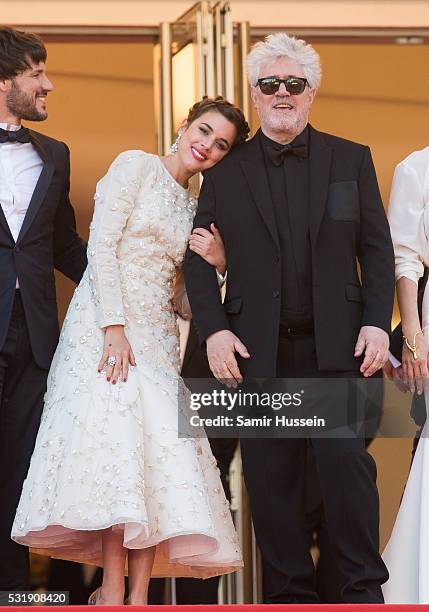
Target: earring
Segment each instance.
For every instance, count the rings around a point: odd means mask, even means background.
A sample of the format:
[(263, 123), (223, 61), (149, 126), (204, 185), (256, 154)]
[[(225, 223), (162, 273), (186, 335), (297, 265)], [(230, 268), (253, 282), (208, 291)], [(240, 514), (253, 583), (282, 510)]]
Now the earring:
[(181, 136), (180, 132), (172, 145), (170, 147), (170, 151), (173, 155), (174, 154), (178, 152), (178, 146)]

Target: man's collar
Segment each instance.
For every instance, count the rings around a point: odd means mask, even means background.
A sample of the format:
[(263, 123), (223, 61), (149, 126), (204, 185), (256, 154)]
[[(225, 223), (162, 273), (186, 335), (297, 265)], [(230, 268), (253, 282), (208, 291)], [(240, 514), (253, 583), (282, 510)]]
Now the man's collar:
[(12, 124), (6, 123), (0, 123), (0, 128), (7, 131), (18, 131), (21, 127), (21, 125)]
[[(309, 141), (309, 124), (307, 124), (303, 131), (294, 138), (289, 144), (294, 145), (307, 145), (308, 147)], [(270, 146), (276, 148), (281, 148), (285, 145), (272, 139), (265, 134), (261, 127), (260, 132), (261, 138), (261, 142), (263, 146)]]

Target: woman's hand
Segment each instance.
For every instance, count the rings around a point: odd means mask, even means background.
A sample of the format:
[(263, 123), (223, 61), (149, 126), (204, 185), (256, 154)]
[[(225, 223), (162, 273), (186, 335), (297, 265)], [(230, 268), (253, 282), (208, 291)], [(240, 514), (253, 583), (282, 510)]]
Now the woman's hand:
[[(417, 359), (414, 359), (413, 353), (404, 341), (402, 355), (402, 360), (403, 380), (408, 386), (411, 392), (416, 392), (420, 395), (424, 390), (428, 389), (429, 378), (428, 365), (428, 360), (429, 348), (422, 334), (418, 333), (415, 337), (416, 353)], [(414, 336), (406, 335), (408, 342), (412, 345)]]
[[(98, 373), (106, 369), (106, 380), (115, 385), (120, 376), (123, 382), (126, 382), (128, 375), (128, 370), (129, 364), (136, 366), (135, 358), (132, 350), (127, 338), (126, 338), (123, 325), (112, 325), (105, 328), (105, 335), (103, 356), (98, 366)], [(112, 363), (108, 364), (108, 359)]]
[(383, 371), (386, 377), (394, 383), (397, 389), (403, 393), (409, 392), (408, 386), (404, 384), (403, 378), (403, 374), (402, 365), (394, 367), (389, 359), (383, 368)]
[(192, 251), (198, 254), (210, 264), (215, 267), (220, 274), (224, 276), (226, 269), (226, 258), (224, 246), (221, 236), (213, 222), (210, 226), (211, 232), (203, 228), (195, 228), (193, 231), (189, 242), (189, 246)]

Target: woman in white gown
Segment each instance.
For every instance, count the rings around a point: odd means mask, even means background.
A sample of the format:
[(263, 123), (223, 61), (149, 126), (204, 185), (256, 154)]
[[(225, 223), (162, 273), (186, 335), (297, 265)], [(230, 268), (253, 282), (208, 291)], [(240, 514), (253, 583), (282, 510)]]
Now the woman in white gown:
[[(417, 306), (417, 287), (419, 278), (423, 276), (425, 266), (429, 266), (429, 147), (410, 155), (397, 166), (394, 177), (388, 214), (395, 252), (397, 290), (404, 340), (402, 364), (404, 378), (412, 391), (422, 392), (429, 379), (428, 372), (429, 322), (429, 291), (427, 286), (424, 294), (421, 326)], [(390, 578), (383, 588), (386, 603), (429, 604), (429, 454), (428, 421), (426, 421), (417, 448), (391, 538), (384, 552), (383, 557), (389, 571)], [(426, 406), (429, 407), (429, 392), (425, 391)]]
[(197, 204), (186, 189), (189, 177), (218, 163), (234, 145), (246, 140), (249, 129), (241, 111), (223, 99), (206, 99), (192, 107), (186, 124), (182, 127), (175, 153), (164, 158), (141, 151), (128, 151), (119, 155), (96, 187), (95, 206), (88, 245), (88, 267), (70, 304), (50, 371), (43, 415), (29, 471), (24, 483), (11, 537), (41, 554), (104, 566), (103, 582), (90, 603), (115, 604), (124, 602), (124, 566), (128, 565), (130, 604), (146, 603), (149, 576), (183, 576), (208, 577), (236, 570), (242, 563), (236, 535), (215, 462), (206, 438), (178, 438), (179, 345), (177, 323), (172, 304), (174, 278), (183, 261)]

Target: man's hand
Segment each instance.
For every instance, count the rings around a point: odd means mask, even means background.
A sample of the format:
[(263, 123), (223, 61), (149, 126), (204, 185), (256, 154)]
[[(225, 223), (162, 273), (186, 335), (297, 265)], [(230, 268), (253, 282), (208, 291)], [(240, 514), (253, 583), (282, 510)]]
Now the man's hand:
[(383, 367), (388, 359), (389, 337), (385, 331), (375, 326), (363, 326), (360, 331), (355, 349), (355, 358), (365, 354), (364, 360), (360, 368), (360, 372), (363, 373), (364, 377), (369, 377)]
[(228, 330), (221, 330), (210, 335), (206, 340), (208, 361), (211, 370), (216, 379), (225, 384), (229, 388), (231, 387), (236, 388), (238, 383), (242, 383), (242, 377), (235, 356), (235, 352), (239, 353), (241, 357), (246, 358), (251, 357), (247, 349), (235, 334)]

